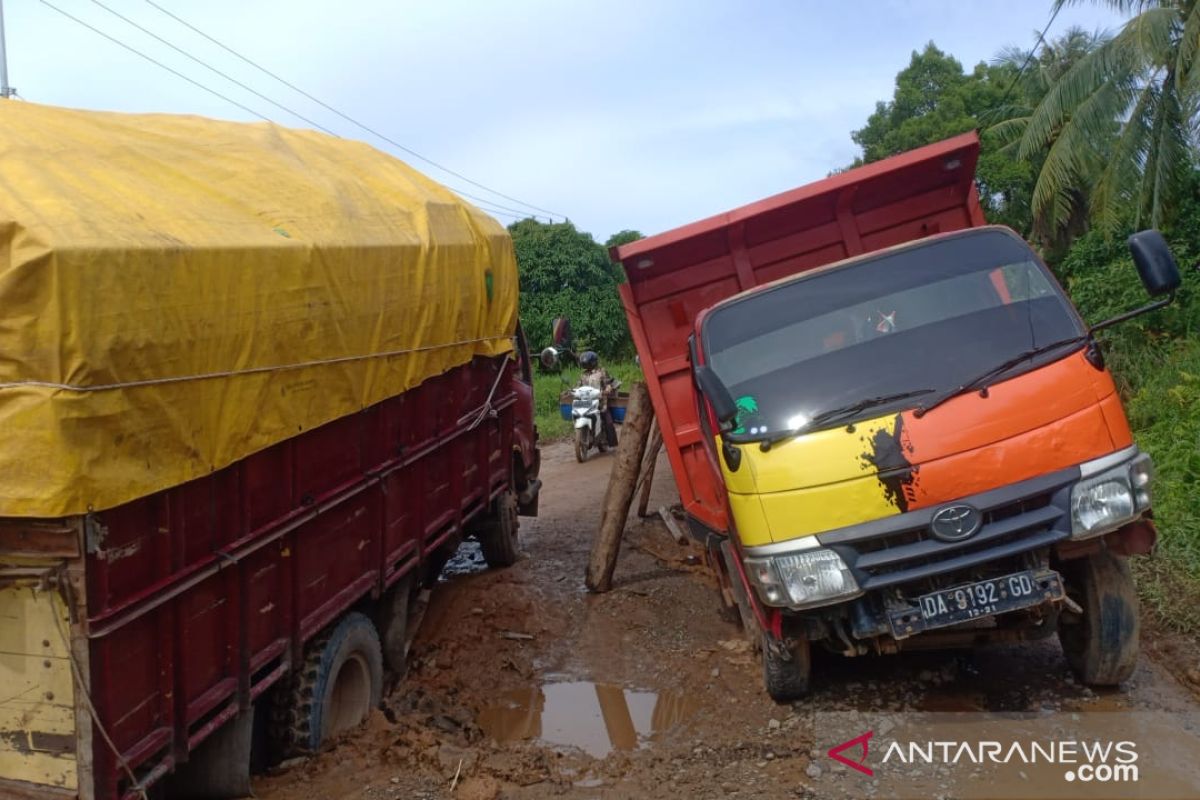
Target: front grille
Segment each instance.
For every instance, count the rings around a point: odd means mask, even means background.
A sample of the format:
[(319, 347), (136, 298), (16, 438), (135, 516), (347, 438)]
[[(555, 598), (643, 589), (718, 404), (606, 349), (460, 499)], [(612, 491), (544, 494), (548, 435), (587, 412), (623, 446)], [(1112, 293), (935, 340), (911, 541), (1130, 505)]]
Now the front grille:
[(927, 580), (948, 573), (966, 573), (981, 565), (1008, 561), (1021, 554), (1044, 547), (1070, 537), (1069, 502), (1070, 487), (1079, 478), (1078, 468), (1073, 468), (962, 499), (983, 512), (983, 521), (979, 530), (967, 539), (957, 542), (943, 542), (930, 535), (929, 524), (936, 507), (910, 512), (894, 517), (821, 535), (821, 541), (839, 552), (864, 590), (872, 590)]

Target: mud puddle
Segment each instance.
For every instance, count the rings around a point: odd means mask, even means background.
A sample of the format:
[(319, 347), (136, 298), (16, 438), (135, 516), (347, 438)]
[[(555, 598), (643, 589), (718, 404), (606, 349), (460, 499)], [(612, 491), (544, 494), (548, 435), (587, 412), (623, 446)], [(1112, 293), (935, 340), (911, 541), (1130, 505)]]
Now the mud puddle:
[(603, 758), (613, 751), (632, 751), (644, 746), (663, 734), (684, 725), (696, 710), (697, 702), (685, 694), (630, 690), (617, 685), (582, 681), (566, 681), (541, 684), (505, 693), (496, 704), (483, 708), (478, 719), (478, 725), (485, 734), (501, 744), (533, 739), (548, 745), (576, 748), (596, 758)]

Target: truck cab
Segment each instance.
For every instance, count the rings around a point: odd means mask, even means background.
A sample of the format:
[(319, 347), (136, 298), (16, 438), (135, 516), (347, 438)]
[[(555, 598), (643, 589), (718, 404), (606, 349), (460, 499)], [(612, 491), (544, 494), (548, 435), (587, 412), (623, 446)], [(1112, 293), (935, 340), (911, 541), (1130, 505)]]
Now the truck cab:
[[(848, 656), (1059, 636), (1069, 663), (1083, 683), (1112, 686), (1128, 677), (1136, 662), (1139, 614), (1127, 556), (1149, 551), (1156, 536), (1150, 517), (1153, 464), (1136, 446), (1098, 342), (1037, 254), (1011, 229), (983, 225), (971, 184), (952, 185), (966, 210), (956, 230), (926, 234), (807, 268), (794, 252), (790, 274), (715, 298), (696, 312), (683, 331), (689, 382), (658, 393), (668, 414), (682, 410), (681, 390), (687, 385), (695, 415), (694, 453), (713, 479), (711, 488), (691, 484), (693, 525), (751, 637), (762, 646), (766, 688), (775, 699), (792, 700), (808, 691), (811, 647), (819, 646)], [(835, 175), (833, 208), (869, 201), (871, 183), (914, 167), (928, 180), (962, 167), (965, 158), (942, 145), (875, 165), (872, 173)], [(1133, 238), (1134, 255), (1150, 293), (1168, 297), (1179, 283), (1177, 270), (1160, 235), (1147, 231)], [(663, 364), (646, 332), (666, 327), (637, 304), (637, 285), (624, 292), (656, 377)], [(796, 227), (797, 202), (769, 201), (742, 214), (739, 235), (771, 213)], [(893, 184), (894, 215), (911, 217), (896, 228), (919, 233), (902, 185)], [(756, 269), (748, 249), (730, 259), (745, 285)], [(784, 256), (779, 239), (795, 248), (803, 238), (793, 233), (758, 246)], [(725, 512), (714, 515), (699, 498), (709, 488)], [(860, 224), (867, 214), (843, 214), (840, 223)]]

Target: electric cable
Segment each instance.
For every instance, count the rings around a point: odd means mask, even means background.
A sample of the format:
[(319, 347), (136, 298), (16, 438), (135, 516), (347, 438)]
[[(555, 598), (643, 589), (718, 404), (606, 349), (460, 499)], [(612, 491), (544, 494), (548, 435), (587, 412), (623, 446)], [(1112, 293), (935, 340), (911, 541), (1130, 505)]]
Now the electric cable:
[[(460, 180), (510, 201), (551, 216), (566, 219), (566, 215), (524, 201), (474, 180), (431, 159), (372, 128), (323, 101), (235, 50), (152, 0), (144, 0), (152, 7), (251, 66), (348, 122), (417, 159)], [(464, 196), (473, 199), (480, 199), (459, 191)]]

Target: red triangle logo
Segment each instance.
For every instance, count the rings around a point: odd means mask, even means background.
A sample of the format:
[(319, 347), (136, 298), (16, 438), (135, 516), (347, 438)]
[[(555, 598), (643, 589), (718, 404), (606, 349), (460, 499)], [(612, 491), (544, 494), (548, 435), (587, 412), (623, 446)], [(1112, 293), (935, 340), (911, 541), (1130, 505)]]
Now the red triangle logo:
[[(833, 747), (827, 751), (827, 755), (837, 761), (851, 768), (870, 776), (874, 774), (872, 769), (866, 765), (868, 754), (868, 742), (873, 736), (873, 731), (869, 731), (861, 735)], [(843, 752), (857, 747), (861, 749), (861, 757), (856, 760), (847, 757)]]

